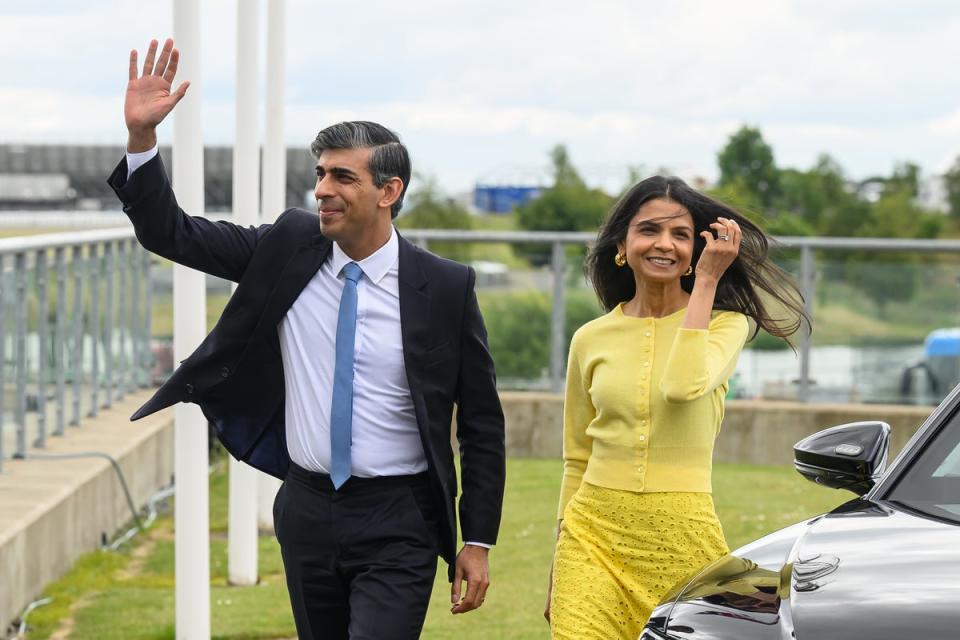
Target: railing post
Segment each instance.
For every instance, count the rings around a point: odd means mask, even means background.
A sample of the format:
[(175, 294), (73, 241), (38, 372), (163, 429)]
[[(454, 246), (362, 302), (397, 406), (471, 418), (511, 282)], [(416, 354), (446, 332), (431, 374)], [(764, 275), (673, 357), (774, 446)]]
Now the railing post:
[(140, 345), (142, 324), (140, 319), (141, 303), (141, 287), (142, 271), (137, 242), (133, 240), (130, 250), (131, 278), (130, 323), (131, 349), (130, 364), (131, 370), (130, 393), (135, 392), (141, 383), (140, 356)]
[[(813, 249), (806, 244), (801, 247), (801, 288), (804, 299), (804, 307), (812, 322), (814, 286), (814, 258)], [(810, 375), (811, 339), (809, 326), (804, 326), (801, 331), (800, 342), (800, 374), (798, 390), (798, 401), (807, 402), (810, 397)]]
[(16, 401), (15, 420), (17, 440), (15, 456), (22, 457), (26, 454), (27, 370), (26, 356), (27, 320), (28, 312), (27, 297), (26, 254), (22, 252), (17, 252), (14, 259), (14, 271), (16, 299), (15, 309), (16, 319), (16, 362), (15, 366), (16, 392)]
[(115, 384), (114, 377), (114, 348), (113, 341), (114, 291), (115, 268), (116, 262), (113, 242), (108, 242), (104, 244), (103, 270), (105, 285), (105, 294), (103, 304), (103, 338), (105, 393), (105, 397), (102, 407), (109, 409), (112, 405)]
[(128, 288), (129, 255), (128, 248), (130, 241), (118, 241), (117, 246), (117, 265), (119, 280), (119, 289), (117, 303), (117, 331), (118, 335), (117, 356), (117, 383), (115, 389), (115, 398), (119, 401), (123, 399), (127, 391), (129, 367), (127, 365), (127, 340), (129, 324), (129, 314), (128, 310), (130, 298)]
[(556, 393), (563, 391), (563, 379), (565, 343), (565, 274), (566, 262), (564, 244), (555, 241), (552, 246), (552, 260), (553, 290), (551, 324), (551, 349), (550, 368), (551, 390)]
[(71, 355), (72, 373), (72, 401), (73, 409), (70, 424), (76, 426), (80, 425), (81, 405), (81, 384), (83, 376), (83, 279), (85, 267), (84, 250), (83, 245), (75, 245), (72, 249), (73, 299), (73, 322), (72, 331), (73, 335)]
[(56, 422), (53, 434), (63, 436), (65, 424), (65, 350), (66, 276), (65, 251), (63, 247), (56, 247), (54, 254), (54, 266), (56, 273), (57, 286), (56, 295), (56, 310), (54, 344), (55, 377), (56, 383)]
[(6, 335), (7, 307), (6, 300), (7, 278), (5, 264), (5, 257), (0, 254), (0, 472), (2, 472), (5, 453), (5, 406), (4, 398), (6, 394)]
[(142, 278), (144, 285), (144, 312), (142, 328), (142, 338), (139, 352), (138, 363), (143, 369), (143, 377), (142, 388), (148, 388), (151, 383), (151, 370), (153, 358), (151, 350), (152, 330), (152, 305), (153, 297), (151, 277), (151, 255), (145, 249), (141, 249)]
[(44, 248), (36, 252), (35, 263), (35, 277), (37, 289), (37, 312), (36, 317), (37, 335), (39, 343), (38, 354), (37, 379), (35, 387), (37, 408), (37, 435), (33, 446), (40, 448), (44, 447), (46, 443), (47, 421), (46, 398), (47, 381), (49, 373), (48, 358), (48, 349), (49, 329), (48, 320), (49, 298), (47, 252)]
[(94, 418), (98, 413), (99, 405), (98, 395), (100, 380), (99, 351), (100, 335), (100, 305), (99, 298), (100, 282), (102, 275), (99, 246), (98, 244), (93, 244), (89, 247), (88, 260), (88, 271), (90, 286), (91, 300), (88, 326), (91, 338), (91, 355), (90, 406), (87, 415)]

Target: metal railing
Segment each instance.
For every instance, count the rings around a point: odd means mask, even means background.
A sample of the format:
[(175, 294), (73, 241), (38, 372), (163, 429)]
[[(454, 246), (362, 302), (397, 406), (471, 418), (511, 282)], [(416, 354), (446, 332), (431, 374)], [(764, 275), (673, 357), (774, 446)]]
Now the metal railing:
[[(151, 384), (149, 369), (153, 359), (150, 349), (152, 301), (149, 254), (138, 245), (131, 229), (113, 229), (0, 239), (0, 470), (7, 450), (15, 457), (24, 455), (29, 446), (43, 447), (49, 435), (63, 435), (67, 424), (78, 425), (82, 416), (94, 416), (130, 391)], [(427, 249), (433, 242), (536, 244), (549, 246), (549, 286), (551, 293), (548, 384), (552, 391), (562, 391), (567, 350), (565, 309), (570, 265), (565, 249), (569, 246), (588, 246), (595, 238), (595, 233), (437, 230), (401, 230), (405, 237)], [(811, 318), (817, 283), (817, 251), (932, 252), (960, 255), (960, 240), (929, 240), (782, 237), (777, 239), (783, 248), (799, 251), (798, 278)], [(796, 387), (799, 400), (810, 399), (811, 340), (803, 333), (799, 341)]]
[(13, 438), (12, 457), (23, 457), (29, 447), (44, 447), (48, 436), (64, 436), (66, 425), (80, 425), (81, 416), (91, 417), (149, 382), (151, 318), (150, 255), (138, 245), (132, 229), (111, 229), (0, 239), (0, 471), (8, 444), (5, 404), (11, 403)]
[[(565, 288), (567, 264), (564, 252), (564, 246), (587, 246), (595, 240), (597, 234), (590, 232), (533, 232), (442, 230), (418, 230), (406, 229), (401, 232), (408, 239), (425, 248), (433, 241), (455, 241), (477, 243), (538, 243), (550, 245), (553, 296), (551, 318), (549, 379), (551, 391), (562, 392), (567, 345), (565, 343)], [(891, 239), (887, 238), (792, 237), (774, 238), (782, 249), (798, 250), (800, 255), (798, 281), (803, 294), (807, 313), (813, 319), (813, 301), (816, 294), (815, 274), (817, 270), (815, 251), (936, 252), (960, 255), (960, 240)], [(811, 391), (810, 365), (812, 344), (808, 331), (802, 331), (799, 338), (798, 353), (797, 399), (807, 402)]]

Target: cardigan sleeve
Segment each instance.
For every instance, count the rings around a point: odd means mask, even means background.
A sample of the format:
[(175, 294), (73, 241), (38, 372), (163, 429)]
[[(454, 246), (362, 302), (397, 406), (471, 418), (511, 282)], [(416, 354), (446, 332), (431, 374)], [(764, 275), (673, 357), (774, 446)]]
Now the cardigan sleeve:
[(590, 384), (582, 368), (578, 348), (577, 334), (571, 342), (566, 379), (563, 415), (563, 447), (564, 469), (561, 487), (558, 519), (562, 520), (565, 507), (580, 485), (592, 450), (592, 438), (586, 434), (588, 425), (594, 420), (596, 413), (588, 391)]
[(670, 403), (688, 402), (708, 394), (727, 381), (734, 371), (739, 354), (745, 343), (748, 332), (748, 323), (745, 315), (735, 312), (721, 312), (712, 318), (708, 329), (678, 329), (659, 387), (664, 399)]

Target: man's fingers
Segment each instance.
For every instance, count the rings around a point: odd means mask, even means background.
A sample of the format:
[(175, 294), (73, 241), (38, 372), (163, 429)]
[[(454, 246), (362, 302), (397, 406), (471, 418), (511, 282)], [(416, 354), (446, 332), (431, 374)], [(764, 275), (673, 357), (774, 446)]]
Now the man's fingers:
[(485, 600), (486, 594), (489, 587), (489, 580), (485, 580), (480, 583), (480, 586), (478, 596), (478, 606), (482, 605)]
[(465, 610), (471, 610), (477, 607), (479, 603), (479, 586), (478, 581), (474, 578), (472, 578), (467, 580), (467, 587), (463, 598), (463, 602), (465, 606)]
[(173, 40), (168, 38), (165, 42), (156, 65), (153, 71), (153, 75), (165, 77), (165, 73), (168, 63), (171, 58), (171, 51), (173, 47)]
[(143, 76), (151, 75), (152, 73), (158, 42), (155, 40), (151, 40), (145, 59), (143, 69)]
[(463, 573), (461, 568), (458, 565), (455, 570), (455, 574), (454, 579), (451, 585), (451, 605), (457, 605), (460, 601), (460, 596), (463, 577)]
[(138, 66), (137, 61), (137, 50), (133, 49), (130, 54), (129, 63), (129, 80), (132, 81), (137, 79)]
[(175, 106), (185, 95), (190, 84), (189, 81), (184, 81), (173, 94), (174, 102)]
[(163, 79), (172, 85), (172, 83), (176, 75), (179, 61), (179, 49), (172, 49), (170, 54), (169, 61), (163, 74)]

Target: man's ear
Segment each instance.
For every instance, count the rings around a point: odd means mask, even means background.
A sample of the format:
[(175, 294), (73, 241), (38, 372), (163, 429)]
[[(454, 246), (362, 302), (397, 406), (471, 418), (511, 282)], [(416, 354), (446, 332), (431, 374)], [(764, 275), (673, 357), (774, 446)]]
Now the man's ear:
[(378, 202), (378, 206), (382, 208), (390, 208), (402, 195), (404, 187), (403, 181), (398, 177), (392, 177), (381, 187), (383, 194)]

